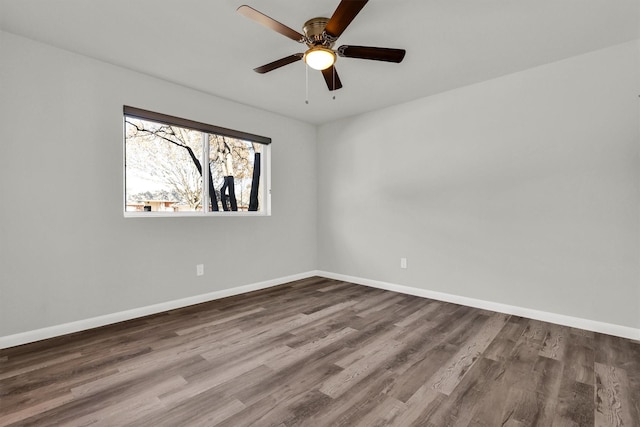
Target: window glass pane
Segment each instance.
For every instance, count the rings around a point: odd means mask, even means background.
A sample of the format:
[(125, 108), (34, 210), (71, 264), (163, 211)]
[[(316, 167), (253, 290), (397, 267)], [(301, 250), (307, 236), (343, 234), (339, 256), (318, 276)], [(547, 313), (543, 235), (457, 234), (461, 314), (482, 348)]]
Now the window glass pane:
[(208, 210), (233, 211), (262, 211), (262, 205), (261, 176), (261, 158), (265, 145), (231, 137), (209, 134), (209, 163), (211, 174), (211, 181), (215, 190), (215, 198), (210, 196), (211, 204)]
[(155, 211), (167, 213), (202, 210), (202, 178), (200, 172), (203, 159), (203, 134), (199, 131), (134, 118), (125, 116), (125, 153), (126, 211)]
[(269, 215), (269, 197), (265, 189), (268, 182), (269, 150), (270, 138), (132, 107), (124, 106), (125, 136), (125, 210), (130, 217), (145, 216), (142, 212), (157, 212), (152, 216), (205, 214), (209, 212), (256, 212)]

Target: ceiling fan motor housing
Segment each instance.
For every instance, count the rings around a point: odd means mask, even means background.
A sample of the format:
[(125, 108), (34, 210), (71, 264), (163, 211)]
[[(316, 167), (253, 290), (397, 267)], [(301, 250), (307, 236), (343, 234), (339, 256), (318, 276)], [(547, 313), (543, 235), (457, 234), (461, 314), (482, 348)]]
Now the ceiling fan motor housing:
[(330, 48), (334, 45), (334, 41), (328, 39), (326, 34), (324, 31), (329, 19), (324, 17), (318, 17), (307, 20), (303, 26), (303, 31), (307, 39), (306, 43), (311, 47), (312, 46), (323, 45)]

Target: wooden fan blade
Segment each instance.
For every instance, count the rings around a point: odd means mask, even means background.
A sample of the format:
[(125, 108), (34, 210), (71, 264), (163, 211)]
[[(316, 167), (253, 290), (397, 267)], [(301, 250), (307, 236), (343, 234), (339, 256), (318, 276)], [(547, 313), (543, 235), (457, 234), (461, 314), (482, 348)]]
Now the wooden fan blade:
[(302, 53), (297, 53), (299, 54), (294, 54), (280, 59), (264, 65), (256, 68), (253, 70), (258, 73), (263, 74), (302, 59), (303, 55)]
[(321, 71), (322, 73), (328, 88), (331, 91), (336, 90), (342, 88), (342, 84), (335, 68), (335, 65)]
[(355, 17), (366, 4), (369, 0), (342, 0), (325, 27), (325, 32), (329, 35), (335, 38), (338, 38), (348, 26)]
[(344, 57), (365, 59), (399, 63), (402, 61), (405, 55), (406, 51), (403, 49), (381, 48), (377, 47), (355, 46), (343, 45), (338, 48), (337, 52), (339, 56)]
[(243, 5), (237, 8), (237, 12), (242, 15), (260, 24), (285, 36), (297, 42), (303, 43), (305, 37), (300, 33), (281, 23), (247, 5)]

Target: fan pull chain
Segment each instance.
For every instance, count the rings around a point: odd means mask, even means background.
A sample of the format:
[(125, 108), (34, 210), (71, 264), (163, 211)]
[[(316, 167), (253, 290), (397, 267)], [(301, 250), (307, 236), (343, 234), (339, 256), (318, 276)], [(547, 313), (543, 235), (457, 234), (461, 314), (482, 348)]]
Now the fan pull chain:
[(308, 78), (308, 65), (305, 64), (305, 91), (306, 89), (305, 98), (305, 103), (308, 104), (309, 104), (309, 97)]

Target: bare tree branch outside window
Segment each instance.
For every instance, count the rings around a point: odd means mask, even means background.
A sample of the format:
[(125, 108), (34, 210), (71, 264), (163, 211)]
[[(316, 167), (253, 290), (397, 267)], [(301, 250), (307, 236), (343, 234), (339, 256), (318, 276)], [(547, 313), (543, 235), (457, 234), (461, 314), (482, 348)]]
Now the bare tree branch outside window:
[(202, 173), (208, 173), (208, 193), (210, 202), (207, 211), (230, 210), (258, 210), (261, 144), (220, 135), (206, 134), (209, 146), (209, 162), (208, 167), (203, 168), (202, 164), (204, 160), (203, 151), (202, 132), (171, 125), (133, 118), (125, 117), (126, 135), (126, 150), (127, 206), (139, 211), (141, 206), (146, 210), (194, 211), (202, 209)]

